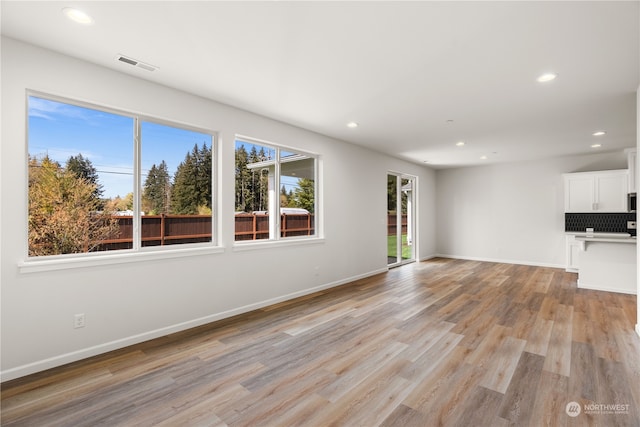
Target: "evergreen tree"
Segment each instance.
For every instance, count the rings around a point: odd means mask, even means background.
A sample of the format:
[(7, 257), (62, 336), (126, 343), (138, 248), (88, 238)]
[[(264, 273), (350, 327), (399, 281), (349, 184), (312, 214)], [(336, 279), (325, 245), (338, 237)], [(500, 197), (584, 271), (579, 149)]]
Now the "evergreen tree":
[(143, 203), (143, 210), (153, 214), (166, 214), (170, 212), (171, 182), (166, 162), (163, 160), (159, 166), (153, 165), (150, 169), (144, 184)]
[(211, 209), (211, 197), (212, 193), (211, 180), (212, 157), (211, 148), (204, 144), (201, 150), (196, 144), (191, 152), (187, 153), (184, 160), (178, 167), (175, 174), (173, 187), (171, 197), (171, 211), (176, 214), (196, 214), (204, 208)]
[(315, 201), (314, 189), (315, 189), (314, 181), (310, 179), (304, 178), (298, 179), (298, 185), (293, 192), (288, 206), (292, 207), (303, 208), (307, 210), (311, 213), (314, 213)]
[(99, 181), (99, 177), (95, 168), (90, 160), (79, 153), (78, 155), (69, 157), (66, 164), (66, 170), (70, 171), (78, 178), (84, 179), (88, 183), (94, 186), (93, 197), (98, 201), (102, 196), (103, 192), (103, 188)]
[(387, 199), (388, 209), (387, 207), (388, 212), (397, 212), (397, 179), (399, 178), (393, 175), (388, 175), (387, 194)]
[(290, 203), (290, 199), (289, 194), (286, 189), (284, 185), (281, 186), (280, 195), (280, 206), (283, 207), (288, 207)]
[[(259, 211), (268, 210), (265, 208), (263, 208), (262, 204), (260, 188), (260, 180), (259, 171), (256, 171), (256, 169), (250, 169), (251, 178), (249, 188), (250, 193), (248, 197), (250, 204), (250, 211)], [(256, 147), (253, 145), (249, 154), (248, 163), (253, 164), (261, 161), (261, 158), (258, 154)], [(264, 151), (262, 153), (264, 156)]]
[(249, 186), (250, 176), (249, 170), (247, 168), (248, 158), (248, 154), (243, 144), (235, 149), (235, 210), (238, 212), (245, 212), (251, 210), (251, 201), (249, 200), (250, 192)]
[(203, 144), (200, 154), (197, 170), (197, 187), (200, 194), (198, 209), (199, 212), (211, 212), (212, 206), (212, 165), (213, 161), (212, 156), (212, 149), (205, 144)]
[[(249, 189), (250, 191), (251, 211), (264, 211), (268, 209), (268, 170), (258, 169), (251, 169), (251, 179)], [(248, 157), (248, 163), (258, 163), (269, 159), (265, 151), (264, 147), (260, 147), (259, 152), (253, 145)]]
[(236, 211), (252, 212), (253, 211), (264, 211), (268, 209), (268, 168), (259, 169), (253, 168), (249, 169), (248, 165), (271, 159), (264, 147), (260, 147), (259, 151), (253, 144), (249, 153), (244, 145), (236, 146), (235, 157), (235, 203)]

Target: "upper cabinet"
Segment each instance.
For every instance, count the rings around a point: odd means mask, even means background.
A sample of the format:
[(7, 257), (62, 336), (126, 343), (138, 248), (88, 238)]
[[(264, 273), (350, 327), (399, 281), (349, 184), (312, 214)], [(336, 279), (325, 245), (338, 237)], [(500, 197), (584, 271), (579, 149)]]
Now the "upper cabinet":
[(565, 212), (575, 213), (598, 212), (627, 212), (627, 196), (629, 185), (629, 170), (620, 170), (574, 173), (564, 174), (565, 190)]

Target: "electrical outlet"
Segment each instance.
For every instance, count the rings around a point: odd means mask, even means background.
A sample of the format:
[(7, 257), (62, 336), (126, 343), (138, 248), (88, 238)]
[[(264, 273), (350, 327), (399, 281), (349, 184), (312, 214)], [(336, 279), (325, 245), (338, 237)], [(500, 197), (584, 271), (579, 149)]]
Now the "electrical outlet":
[(74, 317), (74, 328), (81, 328), (85, 327), (85, 314), (83, 313), (79, 314), (75, 314)]

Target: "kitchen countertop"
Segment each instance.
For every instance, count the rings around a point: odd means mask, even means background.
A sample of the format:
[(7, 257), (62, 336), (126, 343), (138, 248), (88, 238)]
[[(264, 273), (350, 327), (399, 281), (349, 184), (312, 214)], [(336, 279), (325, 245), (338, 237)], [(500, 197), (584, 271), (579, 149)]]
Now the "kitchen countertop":
[(600, 242), (617, 243), (621, 243), (636, 244), (637, 240), (635, 237), (631, 237), (630, 235), (626, 236), (614, 237), (604, 237), (593, 235), (595, 236), (576, 236), (575, 241), (594, 242)]
[(575, 241), (590, 242), (599, 242), (622, 243), (636, 243), (636, 237), (632, 236), (628, 233), (612, 233), (596, 232), (592, 233), (580, 232), (566, 232), (565, 235), (571, 235), (575, 236)]

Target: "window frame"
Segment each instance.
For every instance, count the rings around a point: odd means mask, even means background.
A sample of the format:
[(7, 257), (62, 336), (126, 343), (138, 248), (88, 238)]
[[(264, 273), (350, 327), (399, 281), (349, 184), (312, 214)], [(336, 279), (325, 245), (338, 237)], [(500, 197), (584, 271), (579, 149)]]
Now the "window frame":
[[(271, 246), (275, 246), (286, 245), (290, 243), (297, 244), (306, 244), (319, 242), (323, 241), (321, 230), (321, 226), (320, 209), (321, 205), (320, 194), (320, 170), (321, 158), (319, 154), (305, 150), (257, 138), (244, 135), (236, 134), (234, 138), (234, 154), (237, 147), (237, 142), (244, 142), (248, 144), (261, 146), (275, 150), (274, 169), (274, 184), (276, 200), (268, 202), (274, 204), (276, 215), (270, 216), (269, 225), (269, 238), (253, 240), (235, 240), (235, 232), (234, 235), (234, 250), (242, 250), (263, 247), (266, 245)], [(283, 237), (281, 226), (281, 209), (279, 201), (279, 197), (281, 185), (281, 165), (282, 161), (281, 156), (282, 151), (303, 155), (313, 160), (314, 198), (314, 234), (305, 236), (293, 236)], [(236, 190), (235, 185), (235, 173), (234, 176), (234, 195)]]
[[(128, 249), (36, 256), (29, 255), (29, 227), (26, 223), (24, 241), (26, 242), (24, 257), (19, 266), (21, 272), (44, 271), (84, 266), (129, 262), (144, 259), (172, 258), (197, 254), (216, 253), (224, 251), (220, 245), (219, 224), (218, 178), (219, 174), (218, 150), (219, 132), (193, 125), (106, 106), (95, 103), (28, 89), (25, 98), (25, 151), (27, 162), (29, 158), (30, 137), (29, 132), (30, 125), (29, 116), (30, 98), (38, 98), (77, 107), (89, 109), (132, 119), (133, 125), (131, 140), (133, 179), (133, 224), (132, 247)], [(160, 246), (142, 246), (142, 218), (141, 211), (143, 187), (142, 154), (142, 126), (145, 122), (208, 135), (211, 139), (212, 162), (211, 167), (211, 241)], [(29, 192), (25, 191), (25, 205), (28, 219), (29, 213)], [(25, 188), (29, 189), (29, 167), (26, 167), (25, 180)]]

